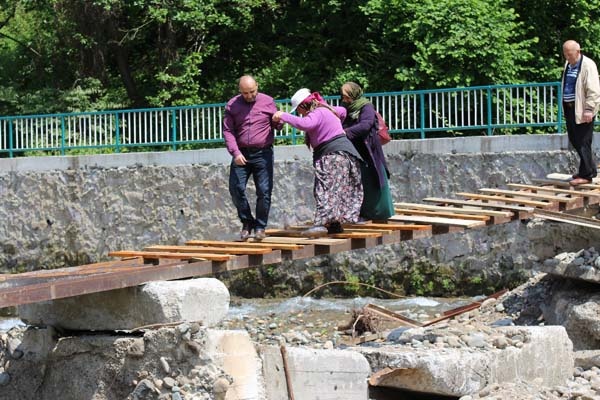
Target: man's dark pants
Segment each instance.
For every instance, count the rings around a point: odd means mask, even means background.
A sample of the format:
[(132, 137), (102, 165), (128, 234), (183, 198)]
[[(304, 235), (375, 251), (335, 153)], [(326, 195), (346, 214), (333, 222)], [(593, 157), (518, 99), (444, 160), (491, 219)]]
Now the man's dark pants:
[(592, 148), (593, 130), (594, 122), (578, 124), (575, 121), (575, 108), (573, 103), (564, 103), (565, 116), (569, 141), (580, 157), (580, 163), (577, 175), (581, 178), (590, 180), (597, 176), (597, 168), (593, 161), (592, 152)]
[[(273, 146), (264, 148), (240, 148), (241, 152), (247, 160), (246, 165), (239, 166), (232, 162), (230, 170), (229, 185), (229, 189), (233, 202), (237, 209), (239, 217), (245, 229), (265, 229), (267, 224), (271, 201), (271, 196), (273, 185)], [(256, 218), (254, 218), (246, 195), (246, 186), (251, 175), (255, 183), (257, 200), (256, 207)]]

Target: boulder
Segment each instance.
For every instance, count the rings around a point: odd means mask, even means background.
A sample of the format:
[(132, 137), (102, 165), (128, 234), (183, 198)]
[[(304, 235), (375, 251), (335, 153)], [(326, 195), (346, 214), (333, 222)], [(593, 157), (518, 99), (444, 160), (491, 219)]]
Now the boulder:
[(477, 393), (489, 384), (526, 380), (541, 379), (542, 384), (548, 386), (564, 384), (572, 374), (574, 363), (571, 343), (563, 327), (556, 326), (544, 327), (502, 327), (494, 328), (495, 334), (505, 334), (512, 337), (521, 336), (524, 340), (517, 346), (509, 346), (502, 348), (490, 346), (474, 348), (465, 346), (458, 348), (414, 348), (410, 346), (390, 346), (357, 348), (367, 359), (375, 373), (371, 378), (371, 385), (395, 388), (419, 392), (458, 397)]
[(558, 290), (554, 292), (550, 301), (546, 304), (541, 305), (544, 318), (548, 324), (561, 325), (565, 328), (572, 342), (575, 350), (579, 350), (596, 349), (600, 348), (600, 294), (597, 294), (597, 287), (577, 287), (573, 284), (566, 284), (562, 290)]
[(153, 282), (143, 285), (38, 303), (18, 306), (18, 315), (27, 324), (37, 326), (52, 326), (64, 330), (131, 330), (148, 325), (163, 324), (185, 321), (199, 321), (205, 326), (211, 326), (221, 321), (228, 312), (230, 296), (228, 290), (222, 282), (213, 278)]
[(600, 258), (594, 248), (592, 247), (586, 250), (581, 250), (577, 252), (567, 253), (567, 252), (559, 254), (552, 258), (545, 260), (541, 266), (542, 271), (555, 276), (559, 276), (565, 278), (581, 280), (598, 284), (600, 281)]

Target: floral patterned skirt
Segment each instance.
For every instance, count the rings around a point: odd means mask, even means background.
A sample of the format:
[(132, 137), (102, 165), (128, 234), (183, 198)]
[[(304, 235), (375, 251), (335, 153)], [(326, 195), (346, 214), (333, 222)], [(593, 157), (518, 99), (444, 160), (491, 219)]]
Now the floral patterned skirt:
[(344, 152), (335, 152), (323, 156), (314, 163), (315, 172), (314, 193), (316, 204), (315, 219), (314, 224), (326, 226), (333, 222), (348, 223), (354, 223), (358, 221), (363, 197), (363, 191), (360, 170), (360, 163), (358, 159)]

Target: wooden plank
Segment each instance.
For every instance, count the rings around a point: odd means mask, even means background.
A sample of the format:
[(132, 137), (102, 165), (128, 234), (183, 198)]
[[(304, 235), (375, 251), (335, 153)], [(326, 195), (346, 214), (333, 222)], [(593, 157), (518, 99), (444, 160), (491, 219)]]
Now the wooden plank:
[[(402, 236), (403, 232), (409, 232), (407, 231), (392, 231), (391, 233), (387, 234), (383, 234), (381, 238), (377, 238), (376, 241), (376, 245), (384, 245), (396, 243), (400, 242), (402, 240)], [(367, 247), (374, 247), (372, 246), (364, 246)]]
[(329, 237), (335, 238), (348, 239), (361, 238), (359, 239), (381, 237), (383, 233), (374, 231), (365, 232), (353, 231), (347, 231), (345, 230), (344, 232), (336, 234), (330, 234)]
[[(412, 230), (400, 231), (401, 235), (400, 240), (402, 241), (418, 239), (431, 237), (433, 234), (433, 229), (432, 225), (425, 225), (429, 228), (425, 229), (417, 230)], [(396, 224), (403, 224), (399, 221), (389, 221), (390, 224), (398, 223)]]
[[(366, 228), (362, 226), (361, 225), (357, 225), (357, 226), (361, 226), (360, 228), (356, 228), (347, 226), (343, 226), (343, 232), (340, 233), (371, 233), (388, 234), (394, 231), (392, 229), (378, 228)], [(334, 234), (328, 234), (327, 238), (328, 237), (333, 237)], [(384, 226), (386, 225), (384, 224), (380, 224)]]
[(547, 174), (546, 177), (547, 179), (551, 179), (565, 181), (569, 181), (573, 179), (572, 176), (572, 174), (554, 173), (549, 173), (551, 174)]
[(248, 255), (269, 254), (274, 249), (270, 248), (232, 247), (216, 247), (194, 246), (159, 245), (153, 245), (144, 248), (144, 251), (189, 253), (198, 253), (202, 252), (219, 254)]
[[(347, 239), (323, 238), (314, 238), (314, 239), (298, 237), (269, 236), (261, 241), (267, 243), (291, 243), (307, 245), (314, 245), (314, 255), (318, 256), (319, 255), (331, 254), (343, 251), (351, 250), (351, 240)], [(253, 237), (250, 241), (254, 241)]]
[(440, 225), (457, 226), (469, 228), (485, 226), (485, 222), (481, 221), (464, 220), (452, 218), (440, 218), (424, 216), (413, 216), (395, 215), (389, 218), (391, 220), (407, 222), (416, 222), (427, 223), (433, 225)]
[(343, 225), (344, 227), (360, 229), (362, 227), (377, 229), (392, 230), (397, 231), (424, 230), (428, 230), (431, 228), (430, 225), (406, 224), (402, 224), (395, 222), (393, 223), (377, 223), (355, 224), (349, 224)]
[(266, 248), (278, 250), (299, 250), (303, 248), (303, 245), (295, 244), (264, 243), (261, 241), (227, 241), (199, 240), (191, 240), (186, 242), (186, 245), (194, 246), (223, 247), (231, 247), (254, 248)]
[(62, 276), (85, 275), (116, 271), (142, 267), (144, 266), (143, 259), (139, 257), (135, 257), (127, 260), (115, 260), (82, 265), (80, 266), (59, 268), (48, 270), (38, 270), (12, 274), (4, 274), (0, 276), (5, 278), (1, 280), (10, 280), (30, 278), (41, 279), (58, 277)]
[(585, 184), (574, 186), (570, 185), (568, 182), (555, 180), (545, 179), (532, 179), (533, 184), (534, 183), (552, 185), (562, 187), (574, 188), (577, 191), (585, 189), (590, 190), (596, 190), (600, 189), (600, 184)]
[(561, 187), (565, 187), (579, 189), (585, 185), (579, 185), (574, 187), (567, 182), (569, 181), (561, 181), (549, 179), (545, 179), (536, 178), (532, 179), (531, 178), (532, 183), (539, 184), (552, 185)]
[(281, 250), (282, 254), (282, 258), (286, 260), (293, 260), (307, 258), (314, 257), (315, 253), (315, 245), (301, 245), (301, 249), (295, 250)]
[(473, 206), (485, 208), (502, 209), (519, 212), (530, 212), (534, 211), (534, 207), (526, 206), (520, 206), (479, 201), (464, 200), (456, 199), (451, 199), (431, 197), (423, 199), (423, 201), (435, 203), (449, 204), (467, 206)]
[[(546, 179), (551, 179), (565, 181), (569, 181), (573, 179), (572, 174), (556, 173), (551, 173), (546, 175)], [(600, 177), (596, 177), (592, 179), (592, 184), (600, 184)]]
[(0, 290), (0, 308), (70, 297), (140, 285), (144, 283), (156, 280), (170, 280), (201, 276), (210, 276), (213, 272), (213, 263), (209, 261), (190, 262), (176, 262), (166, 265), (149, 265), (125, 272), (115, 271), (106, 274), (79, 276), (74, 276), (69, 279), (62, 279), (30, 285), (26, 287), (17, 287), (4, 290)]
[[(348, 251), (354, 249), (352, 247), (354, 239), (350, 240), (351, 239), (336, 239), (339, 240), (343, 240), (343, 242), (336, 244), (319, 245), (315, 245), (315, 255), (324, 255), (335, 254), (335, 253)], [(362, 239), (357, 239), (360, 240)]]
[(366, 333), (358, 337), (353, 338), (350, 340), (350, 344), (354, 346), (364, 343), (365, 343), (381, 339), (385, 339), (387, 336), (388, 332), (378, 332), (376, 333)]
[(522, 197), (528, 199), (532, 199), (563, 202), (568, 203), (577, 201), (577, 199), (562, 196), (554, 195), (547, 195), (517, 190), (508, 190), (489, 188), (480, 188), (479, 191), (483, 193), (488, 193), (508, 196), (517, 197)]
[(587, 227), (589, 228), (600, 229), (600, 221), (590, 218), (569, 214), (557, 212), (552, 212), (542, 210), (534, 212), (534, 216), (539, 218), (581, 226)]
[[(61, 280), (88, 277), (92, 278), (96, 276), (107, 275), (111, 273), (125, 273), (142, 269), (147, 266), (144, 262), (143, 258), (139, 257), (132, 258), (125, 260), (118, 260), (114, 262), (124, 263), (117, 267), (103, 266), (98, 268), (88, 267), (81, 269), (81, 266), (75, 267), (68, 267), (51, 270), (39, 270), (33, 272), (40, 272), (40, 274), (30, 273), (21, 273), (4, 276), (5, 279), (0, 279), (0, 290), (17, 287), (27, 287), (37, 283), (57, 281)], [(131, 264), (134, 259), (136, 264)]]
[[(267, 237), (261, 241), (262, 243), (289, 244), (312, 245), (330, 245), (341, 244), (347, 241), (346, 239), (338, 239), (323, 237), (325, 238), (316, 238), (312, 239), (308, 238), (298, 237), (271, 236), (270, 236)], [(255, 239), (251, 238), (249, 240), (251, 243), (255, 241)]]
[[(570, 174), (551, 173), (546, 176), (547, 179), (559, 182), (563, 182), (568, 183), (572, 178)], [(577, 187), (598, 188), (600, 188), (600, 178), (594, 178), (591, 183), (587, 184), (577, 185)]]
[(420, 210), (401, 208), (395, 208), (395, 212), (399, 214), (419, 215), (436, 216), (450, 218), (457, 218), (469, 220), (487, 221), (490, 220), (490, 217), (485, 215), (460, 214), (456, 214), (451, 212)]
[(433, 211), (438, 211), (451, 212), (457, 214), (480, 215), (485, 215), (495, 217), (509, 217), (513, 216), (513, 212), (505, 211), (485, 210), (485, 209), (470, 207), (472, 208), (463, 208), (447, 206), (438, 206), (425, 204), (411, 203), (395, 203), (395, 206), (407, 208), (412, 209), (419, 209)]
[(540, 218), (550, 220), (557, 222), (567, 223), (569, 224), (581, 226), (589, 228), (600, 229), (600, 225), (591, 224), (579, 221), (569, 219), (562, 217), (550, 216), (544, 215), (540, 215), (534, 212), (534, 216)]
[(368, 310), (373, 313), (385, 318), (398, 322), (402, 325), (413, 327), (420, 327), (423, 325), (419, 322), (411, 319), (403, 315), (374, 304), (369, 303), (363, 307), (364, 310)]
[(262, 265), (278, 263), (282, 261), (282, 253), (279, 249), (266, 254), (246, 255), (241, 255), (233, 257), (232, 259), (226, 262), (219, 262), (216, 269), (217, 272), (231, 271), (261, 266)]
[[(301, 238), (306, 239), (310, 239), (303, 236), (303, 231), (308, 228), (294, 227), (289, 227), (286, 229), (267, 229), (266, 232), (269, 236), (284, 237)], [(321, 240), (326, 240), (330, 235), (326, 233), (325, 235), (317, 238)]]
[(351, 250), (361, 249), (365, 249), (375, 247), (382, 242), (384, 237), (389, 235), (381, 235), (378, 237), (356, 238), (350, 238), (351, 244)]
[(165, 252), (133, 251), (135, 250), (123, 250), (119, 251), (113, 251), (108, 253), (108, 256), (115, 257), (142, 257), (145, 259), (174, 259), (187, 260), (191, 259), (217, 261), (226, 261), (230, 260), (235, 256), (231, 255), (208, 253), (187, 253)]
[(393, 229), (377, 228), (358, 228), (344, 227), (344, 229), (343, 233), (370, 233), (389, 234), (393, 232), (395, 231)]
[(600, 192), (590, 191), (577, 190), (578, 186), (575, 187), (568, 185), (572, 189), (563, 189), (551, 187), (538, 186), (534, 185), (520, 184), (509, 183), (508, 186), (511, 187), (533, 190), (541, 192), (557, 193), (561, 193), (568, 194), (573, 196), (590, 197), (600, 197)]
[(205, 245), (215, 247), (221, 246), (225, 247), (258, 248), (271, 248), (274, 250), (280, 250), (282, 255), (282, 259), (289, 260), (293, 260), (313, 257), (315, 253), (314, 245), (309, 245), (273, 243), (264, 243), (261, 241), (227, 241), (223, 242), (210, 240), (191, 240), (185, 243), (191, 245)]
[(501, 196), (485, 195), (463, 192), (457, 193), (457, 195), (472, 199), (493, 201), (500, 202), (510, 203), (515, 204), (522, 204), (535, 207), (551, 207), (553, 203), (522, 199), (518, 199), (507, 197)]

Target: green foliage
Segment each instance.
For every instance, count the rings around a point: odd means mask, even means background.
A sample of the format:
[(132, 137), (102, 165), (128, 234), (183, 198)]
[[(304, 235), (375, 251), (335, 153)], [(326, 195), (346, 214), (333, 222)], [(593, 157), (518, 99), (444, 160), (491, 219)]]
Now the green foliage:
[(404, 285), (406, 293), (419, 295), (440, 296), (456, 295), (460, 294), (466, 289), (459, 284), (459, 273), (455, 268), (442, 265), (436, 265), (431, 263), (427, 260), (421, 260), (414, 263), (408, 273), (404, 278)]
[(277, 98), (289, 98), (299, 87), (307, 87), (327, 95), (337, 95), (341, 84), (350, 80), (359, 82), (370, 92), (558, 80), (563, 62), (561, 44), (565, 39), (576, 39), (593, 59), (600, 60), (600, 0), (583, 1), (533, 0), (529, 2), (472, 0), (308, 0), (285, 2), (270, 0), (137, 0), (133, 1), (113, 0), (0, 0), (0, 115), (10, 115), (223, 102), (238, 92), (237, 79), (244, 74), (254, 74), (261, 90)]
[(411, 272), (409, 275), (409, 280), (410, 292), (411, 292), (417, 295), (424, 295), (429, 294), (433, 291), (434, 285), (433, 280), (427, 280), (425, 275), (421, 271), (415, 270), (411, 270)]
[(359, 277), (348, 272), (344, 275), (346, 275), (346, 280), (348, 283), (345, 287), (346, 290), (354, 295), (358, 294), (358, 293), (360, 289), (360, 284), (359, 286), (360, 281)]
[(504, 1), (492, 2), (481, 0), (448, 0), (441, 2), (430, 0), (397, 0), (389, 2), (372, 1), (372, 10), (376, 10), (384, 26), (384, 35), (388, 41), (400, 43), (400, 47), (408, 50), (389, 61), (396, 66), (396, 79), (402, 83), (405, 88), (453, 87), (500, 83), (518, 83), (522, 74), (526, 69), (526, 64), (533, 56), (528, 50), (538, 39), (523, 39), (522, 26), (517, 20), (517, 16), (513, 9), (507, 8)]

